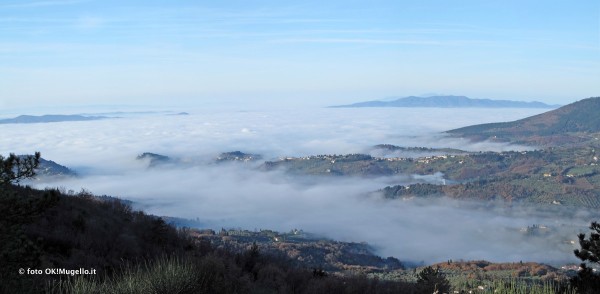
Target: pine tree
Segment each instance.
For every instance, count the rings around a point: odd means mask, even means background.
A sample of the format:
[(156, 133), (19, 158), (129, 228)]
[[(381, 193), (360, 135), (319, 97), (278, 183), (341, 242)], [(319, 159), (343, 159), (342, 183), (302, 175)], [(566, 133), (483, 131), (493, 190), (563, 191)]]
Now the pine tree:
[(578, 275), (571, 280), (572, 284), (577, 288), (579, 293), (598, 293), (600, 290), (600, 275), (594, 273), (594, 270), (587, 265), (586, 262), (593, 263), (600, 265), (600, 224), (596, 222), (592, 222), (590, 226), (591, 232), (589, 237), (587, 240), (585, 234), (579, 234), (578, 237), (581, 249), (574, 250), (574, 254), (583, 262), (581, 265), (581, 269), (578, 273)]
[(39, 166), (40, 153), (36, 151), (35, 155), (17, 156), (11, 153), (8, 157), (4, 157), (0, 154), (0, 185), (6, 185), (12, 183), (18, 183), (20, 180), (33, 177), (35, 174), (35, 169)]
[(425, 288), (422, 290), (432, 293), (437, 290), (440, 293), (448, 293), (450, 289), (450, 285), (449, 281), (445, 278), (444, 274), (439, 270), (439, 267), (434, 269), (433, 267), (429, 266), (420, 271), (417, 275), (417, 283)]

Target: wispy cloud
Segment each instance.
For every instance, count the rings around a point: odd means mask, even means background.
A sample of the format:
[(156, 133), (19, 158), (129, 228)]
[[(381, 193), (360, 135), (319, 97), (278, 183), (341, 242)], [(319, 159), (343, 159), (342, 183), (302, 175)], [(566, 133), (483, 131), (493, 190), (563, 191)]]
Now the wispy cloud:
[(89, 0), (56, 0), (52, 1), (34, 1), (24, 2), (22, 1), (0, 5), (1, 8), (34, 8), (39, 7), (56, 6), (71, 5), (89, 2)]
[(379, 39), (371, 38), (287, 38), (283, 39), (277, 39), (270, 41), (274, 43), (311, 43), (334, 44), (371, 44), (392, 45), (396, 44), (401, 45), (428, 46), (486, 46), (495, 45), (497, 42), (482, 40), (438, 40), (406, 39), (384, 38)]
[(368, 44), (395, 44), (418, 45), (443, 45), (443, 42), (435, 41), (411, 40), (384, 39), (373, 39), (351, 38), (292, 38), (288, 39), (284, 39), (274, 40), (274, 42), (289, 43), (345, 43)]

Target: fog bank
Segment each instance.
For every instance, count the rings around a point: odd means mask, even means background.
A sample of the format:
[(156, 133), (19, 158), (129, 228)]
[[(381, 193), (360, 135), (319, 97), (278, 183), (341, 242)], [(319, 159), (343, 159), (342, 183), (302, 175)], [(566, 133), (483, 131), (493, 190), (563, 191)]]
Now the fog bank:
[[(598, 215), (587, 212), (563, 211), (483, 205), (439, 199), (426, 201), (386, 201), (370, 193), (386, 186), (425, 180), (438, 181), (437, 175), (421, 177), (405, 175), (372, 179), (324, 177), (293, 177), (280, 171), (264, 172), (254, 169), (258, 164), (216, 164), (212, 161), (222, 152), (238, 150), (261, 154), (266, 161), (283, 156), (359, 153), (367, 152), (373, 145), (385, 143), (408, 147), (454, 148), (474, 151), (523, 149), (528, 147), (486, 142), (476, 143), (445, 136), (440, 132), (450, 129), (480, 123), (514, 120), (542, 112), (537, 109), (398, 109), (320, 109), (255, 112), (209, 112), (201, 109), (187, 110), (191, 115), (177, 116), (150, 114), (96, 121), (19, 125), (0, 125), (3, 136), (0, 152), (24, 154), (40, 151), (43, 157), (75, 169), (82, 177), (54, 182), (32, 182), (37, 187), (61, 187), (77, 191), (84, 188), (94, 193), (110, 195), (131, 200), (151, 214), (198, 219), (210, 228), (237, 227), (248, 229), (271, 229), (283, 231), (299, 228), (339, 240), (371, 243), (383, 256), (395, 256), (403, 260), (435, 262), (451, 259), (485, 259), (493, 261), (574, 261), (570, 241)], [(147, 162), (136, 160), (136, 156), (143, 152), (153, 152), (177, 158), (188, 164), (148, 169)], [(524, 234), (518, 229), (536, 224), (547, 225), (549, 230), (543, 232), (544, 238)]]

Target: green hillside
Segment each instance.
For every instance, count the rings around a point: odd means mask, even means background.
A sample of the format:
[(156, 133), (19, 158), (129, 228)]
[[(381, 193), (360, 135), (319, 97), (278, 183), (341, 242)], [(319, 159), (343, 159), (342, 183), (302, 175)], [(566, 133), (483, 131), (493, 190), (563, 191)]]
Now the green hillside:
[(529, 143), (533, 145), (554, 146), (580, 143), (595, 139), (600, 130), (600, 96), (584, 99), (551, 111), (523, 119), (511, 122), (483, 124), (465, 127), (448, 131), (446, 132), (451, 134), (466, 137), (475, 140), (484, 140), (488, 139), (502, 141), (508, 141), (525, 143)]

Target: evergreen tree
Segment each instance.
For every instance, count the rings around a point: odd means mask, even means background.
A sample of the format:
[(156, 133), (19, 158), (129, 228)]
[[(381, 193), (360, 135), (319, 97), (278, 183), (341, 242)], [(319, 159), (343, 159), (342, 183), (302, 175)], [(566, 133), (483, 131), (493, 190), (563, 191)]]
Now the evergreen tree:
[(36, 151), (35, 155), (17, 156), (11, 153), (8, 157), (4, 157), (0, 154), (0, 185), (6, 185), (12, 183), (18, 183), (21, 179), (34, 177), (35, 173), (35, 169), (39, 166), (40, 153)]
[(430, 293), (432, 293), (437, 290), (439, 294), (440, 293), (448, 293), (450, 289), (450, 284), (441, 271), (440, 273), (439, 267), (434, 269), (433, 267), (429, 266), (420, 271), (417, 275), (417, 283), (423, 287), (423, 291)]
[(581, 269), (578, 273), (578, 275), (571, 280), (572, 284), (577, 288), (579, 293), (598, 293), (600, 290), (600, 275), (594, 273), (593, 269), (588, 266), (585, 262), (594, 263), (600, 266), (600, 224), (596, 222), (592, 222), (590, 226), (591, 232), (589, 237), (587, 240), (585, 234), (579, 234), (578, 236), (581, 249), (574, 250), (575, 255), (583, 262), (581, 265)]

